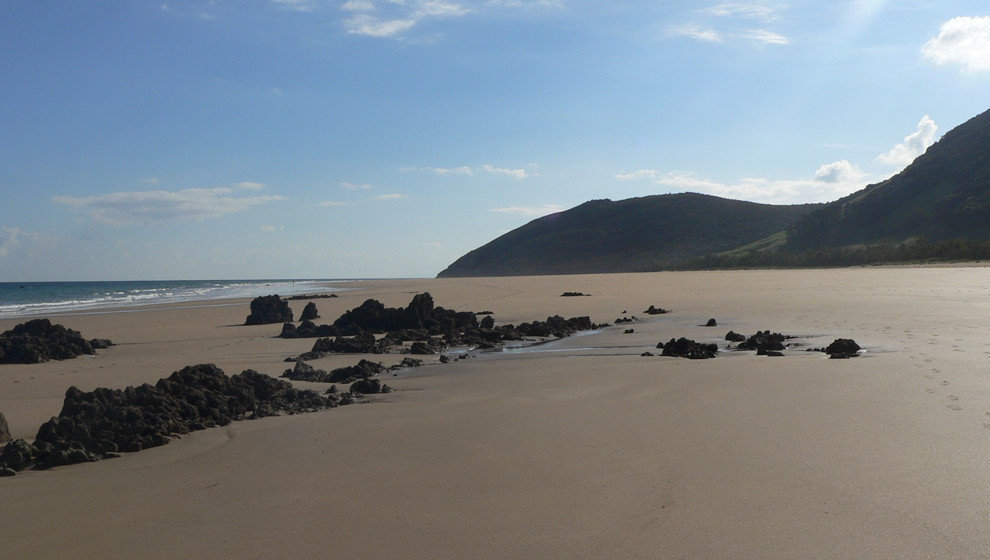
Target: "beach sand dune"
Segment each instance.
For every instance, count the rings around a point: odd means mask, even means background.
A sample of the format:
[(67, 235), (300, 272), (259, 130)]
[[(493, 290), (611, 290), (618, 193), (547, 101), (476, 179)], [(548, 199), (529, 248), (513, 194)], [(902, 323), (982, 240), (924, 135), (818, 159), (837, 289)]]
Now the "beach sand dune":
[[(260, 419), (191, 434), (168, 445), (110, 460), (0, 478), (0, 556), (12, 558), (182, 557), (267, 558), (990, 558), (990, 356), (988, 272), (984, 267), (660, 273), (516, 278), (371, 281), (356, 283), (338, 298), (316, 301), (325, 322), (372, 296), (391, 306), (405, 305), (415, 292), (430, 291), (438, 305), (458, 310), (492, 310), (500, 323), (589, 314), (596, 323), (636, 314), (641, 321), (518, 351), (487, 354), (446, 365), (429, 365), (384, 379), (397, 390), (365, 404), (308, 414)], [(204, 307), (157, 308), (56, 318), (88, 337), (109, 337), (120, 345), (86, 358), (27, 366), (0, 366), (0, 406), (17, 437), (32, 437), (39, 424), (58, 411), (66, 387), (123, 386), (155, 380), (187, 365), (212, 361), (231, 374), (248, 367), (276, 376), (286, 367), (283, 358), (309, 349), (313, 340), (276, 340), (280, 325), (242, 326), (248, 303)], [(867, 349), (858, 359), (836, 360), (798, 349), (776, 359), (735, 351), (702, 361), (639, 356), (662, 340), (681, 336), (718, 343), (729, 329), (747, 334), (766, 328), (803, 337), (794, 342), (821, 347), (837, 337), (853, 338)], [(313, 362), (324, 369), (353, 364), (359, 356), (336, 356)], [(673, 310), (668, 316), (641, 314), (651, 304)], [(589, 297), (561, 298), (564, 290), (591, 293)], [(699, 327), (712, 316), (719, 327)], [(394, 364), (401, 356), (374, 357)], [(292, 301), (297, 316), (306, 302)]]

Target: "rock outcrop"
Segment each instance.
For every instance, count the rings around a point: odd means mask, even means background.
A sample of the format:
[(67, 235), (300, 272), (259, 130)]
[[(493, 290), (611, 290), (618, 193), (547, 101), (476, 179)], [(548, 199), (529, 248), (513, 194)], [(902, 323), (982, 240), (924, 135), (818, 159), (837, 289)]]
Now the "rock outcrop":
[(276, 294), (274, 295), (256, 297), (250, 304), (251, 313), (247, 317), (245, 321), (245, 325), (259, 325), (263, 324), (293, 322), (293, 313), (287, 302)]
[(300, 321), (311, 321), (320, 317), (316, 306), (314, 302), (310, 301), (305, 306), (300, 316)]
[(114, 344), (108, 339), (85, 340), (79, 332), (57, 324), (52, 324), (48, 319), (42, 318), (28, 321), (0, 334), (0, 363), (22, 363), (26, 364), (74, 358), (80, 355), (94, 354), (94, 348), (105, 348)]
[(858, 356), (861, 348), (854, 340), (840, 338), (835, 340), (823, 350), (832, 359), (841, 359), (850, 358)]
[(662, 349), (661, 356), (665, 356), (678, 357), (692, 359), (707, 359), (714, 358), (718, 352), (717, 345), (713, 344), (699, 343), (695, 341), (682, 337), (677, 339), (671, 338), (669, 342), (665, 343), (658, 343), (657, 348)]

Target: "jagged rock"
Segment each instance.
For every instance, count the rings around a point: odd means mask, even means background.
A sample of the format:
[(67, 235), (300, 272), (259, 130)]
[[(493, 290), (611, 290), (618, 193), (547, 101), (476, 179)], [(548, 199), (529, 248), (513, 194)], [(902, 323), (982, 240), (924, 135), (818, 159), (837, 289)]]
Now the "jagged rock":
[(8, 423), (6, 419), (2, 413), (0, 413), (0, 444), (5, 443), (11, 440), (11, 436)]
[(725, 340), (731, 342), (743, 342), (746, 340), (746, 336), (735, 332), (730, 330), (725, 336)]
[(858, 356), (858, 353), (861, 348), (854, 340), (840, 338), (835, 340), (825, 348), (824, 352), (832, 359), (844, 359)]
[(480, 322), (479, 327), (483, 329), (490, 329), (494, 328), (494, 320), (492, 316), (488, 315), (483, 318)]
[[(666, 314), (670, 311), (663, 308), (658, 308), (652, 305), (646, 310), (642, 312), (652, 315), (659, 314)], [(622, 312), (625, 313), (625, 311)]]
[(110, 339), (91, 339), (90, 344), (93, 349), (105, 349), (115, 345)]
[(442, 340), (435, 338), (431, 338), (426, 341), (418, 341), (413, 343), (410, 347), (410, 354), (417, 355), (428, 355), (437, 354), (443, 350), (446, 346)]
[(494, 314), (493, 311), (487, 310), (478, 312), (474, 313), (477, 315), (492, 315)]
[(315, 299), (334, 298), (338, 298), (337, 294), (333, 293), (328, 294), (324, 293), (319, 294), (301, 295), (294, 295), (285, 299), (290, 300), (306, 300)]
[(631, 328), (630, 329), (626, 329), (623, 334), (631, 334), (635, 332), (635, 330)]
[(614, 322), (616, 325), (621, 324), (627, 323), (631, 323), (635, 321), (635, 318), (625, 317), (619, 317), (621, 318), (617, 318)]
[(441, 364), (446, 364), (450, 362), (450, 358), (449, 357), (445, 355), (441, 355), (438, 360)]
[(300, 321), (311, 321), (315, 319), (320, 317), (318, 311), (314, 302), (310, 301), (305, 306), (302, 312), (300, 317)]
[(294, 368), (286, 370), (281, 376), (292, 380), (305, 381), (324, 381), (328, 374), (325, 370), (317, 369), (301, 360), (298, 360), (295, 364)]
[(100, 388), (88, 393), (71, 386), (67, 391), (61, 412), (40, 427), (33, 445), (20, 440), (9, 443), (0, 454), (0, 466), (17, 470), (33, 464), (35, 468), (46, 468), (116, 456), (117, 451), (133, 451), (165, 444), (177, 434), (227, 424), (235, 420), (268, 416), (283, 412), (294, 413), (320, 409), (331, 405), (328, 399), (312, 391), (297, 390), (290, 384), (250, 370), (229, 377), (211, 363), (183, 368), (153, 385), (146, 384), (119, 390)]
[(706, 323), (704, 326), (709, 327), (713, 327), (717, 326), (717, 322), (715, 318), (710, 318)]
[(785, 349), (784, 341), (786, 338), (783, 334), (777, 333), (772, 333), (768, 330), (764, 331), (759, 331), (742, 342), (738, 344), (737, 348), (746, 350), (767, 351), (780, 351)]
[(291, 322), (293, 321), (293, 313), (287, 302), (276, 294), (275, 295), (261, 296), (254, 299), (250, 304), (251, 312), (246, 318), (245, 325), (254, 325)]
[(590, 294), (585, 294), (581, 292), (563, 292), (560, 297), (577, 297), (590, 296)]
[[(47, 319), (43, 318), (28, 321), (0, 334), (0, 363), (23, 363), (27, 364), (44, 362), (50, 360), (63, 360), (94, 352), (92, 343), (81, 336), (79, 332), (57, 324), (53, 324)], [(108, 340), (101, 339), (99, 343), (113, 344)]]
[(391, 387), (382, 383), (377, 379), (362, 379), (354, 382), (348, 391), (353, 394), (369, 394), (388, 393), (392, 391)]
[(717, 346), (714, 344), (699, 343), (692, 340), (682, 337), (678, 339), (671, 338), (669, 342), (661, 345), (658, 344), (658, 348), (662, 348), (661, 356), (669, 356), (686, 358), (691, 359), (707, 359), (714, 358), (717, 353)]

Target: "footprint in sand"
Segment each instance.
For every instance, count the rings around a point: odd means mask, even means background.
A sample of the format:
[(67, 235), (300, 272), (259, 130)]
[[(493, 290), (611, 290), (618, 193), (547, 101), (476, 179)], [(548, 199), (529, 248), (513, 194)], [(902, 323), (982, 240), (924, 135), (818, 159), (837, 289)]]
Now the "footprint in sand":
[(954, 395), (949, 395), (948, 398), (951, 401), (958, 401), (959, 399), (959, 397)]
[(935, 379), (936, 376), (933, 374), (925, 374), (923, 377), (926, 379), (931, 380)]
[(942, 371), (938, 368), (932, 368), (931, 371), (936, 374), (941, 372)]
[(942, 386), (946, 386), (950, 384), (951, 383), (947, 380), (943, 380), (941, 383)]
[(956, 404), (950, 404), (946, 406), (948, 407), (946, 408), (956, 411), (960, 411), (964, 409), (960, 406)]
[(926, 388), (925, 391), (930, 394), (934, 394), (936, 392), (934, 388)]

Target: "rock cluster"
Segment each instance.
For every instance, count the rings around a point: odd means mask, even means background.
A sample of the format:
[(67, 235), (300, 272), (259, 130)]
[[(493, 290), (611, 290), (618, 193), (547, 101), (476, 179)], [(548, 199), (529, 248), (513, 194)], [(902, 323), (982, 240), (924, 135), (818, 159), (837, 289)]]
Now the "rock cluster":
[(668, 356), (692, 359), (707, 359), (714, 358), (718, 352), (717, 345), (711, 344), (701, 343), (682, 337), (677, 339), (671, 338), (669, 342), (665, 343), (662, 342), (658, 343), (657, 348), (662, 349), (661, 356)]
[(367, 378), (382, 372), (386, 369), (382, 364), (362, 359), (357, 365), (334, 369), (329, 372), (321, 369), (317, 369), (301, 360), (299, 360), (292, 369), (287, 369), (281, 376), (293, 380), (330, 383), (349, 383), (359, 379)]
[(786, 347), (784, 342), (788, 337), (779, 333), (773, 333), (769, 330), (764, 331), (759, 331), (738, 344), (737, 348), (745, 350), (756, 350), (758, 355), (777, 355)]
[(730, 330), (725, 336), (725, 340), (729, 342), (742, 342), (746, 341), (747, 337), (741, 334)]
[(245, 321), (245, 325), (256, 325), (289, 322), (293, 321), (293, 313), (287, 302), (276, 294), (275, 295), (261, 296), (254, 299), (250, 304), (251, 313), (247, 317)]
[(325, 292), (320, 294), (298, 295), (291, 296), (285, 299), (289, 300), (305, 300), (316, 299), (335, 298), (339, 297), (334, 293), (326, 294)]
[(130, 452), (166, 444), (171, 438), (196, 430), (225, 425), (235, 420), (312, 411), (338, 405), (338, 396), (320, 396), (315, 392), (295, 389), (288, 383), (251, 370), (229, 377), (212, 363), (185, 367), (153, 385), (146, 384), (121, 390), (100, 388), (88, 393), (72, 387), (67, 390), (61, 413), (40, 427), (33, 444), (20, 439), (10, 442), (0, 453), (0, 467), (16, 471), (29, 467), (40, 469), (113, 457), (119, 451)]
[(390, 393), (393, 389), (387, 385), (382, 383), (379, 379), (364, 378), (354, 382), (349, 389), (350, 393), (355, 394), (367, 394)]
[(81, 355), (94, 353), (94, 348), (106, 348), (114, 344), (108, 339), (85, 340), (79, 332), (51, 322), (45, 318), (28, 321), (0, 334), (0, 363), (37, 363), (53, 360), (61, 360), (73, 358)]

